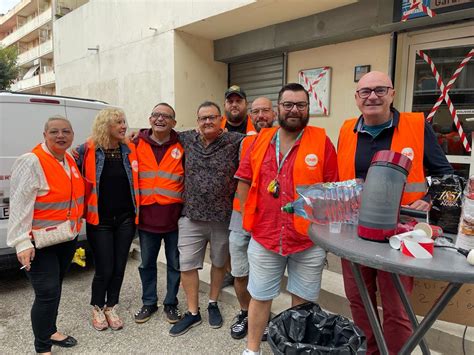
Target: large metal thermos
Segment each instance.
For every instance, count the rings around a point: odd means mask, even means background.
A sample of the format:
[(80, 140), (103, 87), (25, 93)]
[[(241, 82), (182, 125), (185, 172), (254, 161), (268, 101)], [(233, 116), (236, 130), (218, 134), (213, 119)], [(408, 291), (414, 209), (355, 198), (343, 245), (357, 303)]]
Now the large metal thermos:
[(358, 234), (361, 238), (381, 242), (387, 242), (387, 238), (395, 234), (399, 218), (399, 213), (402, 196), (406, 182), (412, 163), (411, 159), (399, 153), (387, 150), (383, 150), (376, 153), (373, 158), (366, 177), (361, 197), (361, 204), (359, 212)]

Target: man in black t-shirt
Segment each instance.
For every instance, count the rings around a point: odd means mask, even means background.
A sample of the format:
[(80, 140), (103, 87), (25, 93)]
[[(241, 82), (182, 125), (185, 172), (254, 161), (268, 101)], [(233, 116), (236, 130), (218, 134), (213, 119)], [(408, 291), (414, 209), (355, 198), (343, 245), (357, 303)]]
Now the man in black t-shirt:
[(256, 134), (256, 131), (247, 112), (247, 100), (245, 92), (237, 85), (232, 85), (225, 93), (225, 99), (224, 103), (225, 115), (223, 116), (221, 128), (226, 128), (230, 132), (236, 132), (249, 135)]

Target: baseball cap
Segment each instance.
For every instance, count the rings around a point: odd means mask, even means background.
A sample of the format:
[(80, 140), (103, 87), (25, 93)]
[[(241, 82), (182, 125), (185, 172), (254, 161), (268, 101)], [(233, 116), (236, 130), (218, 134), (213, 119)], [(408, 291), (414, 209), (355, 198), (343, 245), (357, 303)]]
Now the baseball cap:
[(246, 100), (246, 94), (240, 87), (236, 85), (233, 85), (227, 89), (225, 93), (225, 98), (227, 99), (230, 95), (235, 94)]

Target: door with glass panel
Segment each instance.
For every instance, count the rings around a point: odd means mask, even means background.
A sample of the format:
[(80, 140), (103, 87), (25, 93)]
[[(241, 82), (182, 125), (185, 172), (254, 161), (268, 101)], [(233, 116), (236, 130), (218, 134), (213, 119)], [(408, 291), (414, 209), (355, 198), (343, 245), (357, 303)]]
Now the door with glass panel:
[[(423, 112), (427, 118), (431, 115), (431, 123), (437, 137), (438, 141), (456, 172), (460, 175), (465, 177), (474, 174), (474, 164), (473, 156), (469, 149), (472, 149), (472, 136), (474, 132), (474, 57), (468, 61), (470, 51), (474, 49), (474, 36), (457, 39), (440, 41), (410, 45), (406, 97), (406, 110), (414, 112)], [(441, 103), (434, 114), (432, 110), (446, 86), (450, 86), (447, 96)], [(465, 135), (465, 140), (460, 132), (460, 128), (455, 124), (454, 119), (456, 113), (461, 127)], [(454, 78), (454, 84), (450, 84)], [(455, 75), (457, 70), (459, 75)]]

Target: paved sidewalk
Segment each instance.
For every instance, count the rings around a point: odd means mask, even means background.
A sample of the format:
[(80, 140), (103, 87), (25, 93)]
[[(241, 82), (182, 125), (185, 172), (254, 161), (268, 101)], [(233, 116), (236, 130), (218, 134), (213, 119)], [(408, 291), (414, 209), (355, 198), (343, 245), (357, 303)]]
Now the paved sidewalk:
[[(224, 318), (224, 326), (219, 329), (211, 329), (207, 322), (207, 295), (200, 292), (200, 304), (203, 323), (182, 336), (174, 338), (167, 335), (170, 328), (162, 312), (162, 308), (146, 323), (138, 325), (133, 320), (133, 314), (141, 305), (141, 285), (137, 268), (140, 262), (130, 257), (128, 264), (120, 301), (120, 313), (125, 321), (124, 329), (116, 332), (109, 330), (99, 332), (93, 329), (90, 323), (91, 306), (89, 306), (90, 288), (93, 272), (92, 268), (81, 269), (75, 265), (67, 276), (65, 281), (58, 320), (58, 329), (75, 337), (79, 343), (76, 347), (69, 349), (53, 347), (53, 353), (90, 354), (241, 354), (245, 346), (245, 340), (235, 340), (231, 338), (229, 328), (238, 309), (229, 303), (220, 302), (220, 308)], [(22, 272), (11, 271), (0, 273), (0, 354), (34, 354), (34, 349), (30, 318), (30, 310), (33, 299), (33, 291), (28, 281)], [(165, 285), (165, 267), (160, 263), (159, 270), (159, 296), (162, 300)], [(185, 312), (184, 292), (180, 288), (179, 297), (181, 310)], [(265, 354), (272, 354), (269, 346), (265, 344), (263, 350)]]

